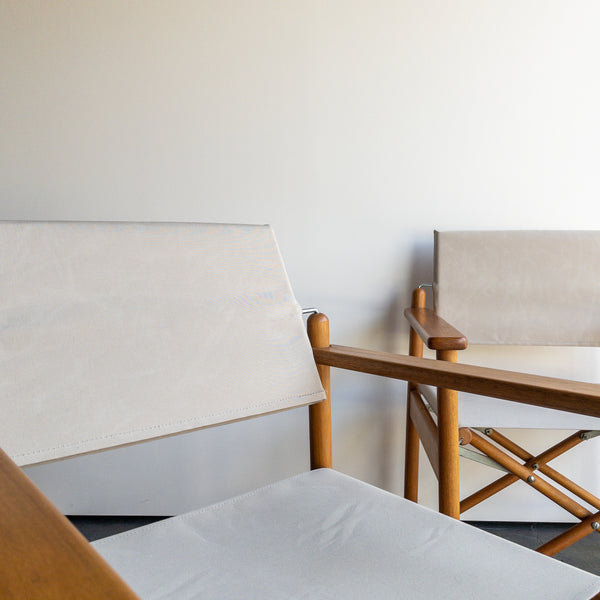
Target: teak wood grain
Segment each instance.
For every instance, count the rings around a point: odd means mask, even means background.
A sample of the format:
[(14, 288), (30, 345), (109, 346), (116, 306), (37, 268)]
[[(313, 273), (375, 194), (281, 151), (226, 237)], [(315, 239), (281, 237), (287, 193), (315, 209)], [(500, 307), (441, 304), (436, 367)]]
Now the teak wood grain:
[(461, 391), (575, 413), (600, 417), (600, 385), (541, 376), (437, 360), (334, 345), (327, 348), (312, 348), (317, 363), (335, 367)]
[[(407, 408), (405, 442), (405, 462), (404, 495), (405, 498), (414, 502), (418, 502), (419, 469), (419, 434), (411, 416), (411, 395), (417, 390), (417, 385), (408, 381), (407, 390)], [(409, 355), (416, 356), (422, 357), (423, 353), (423, 341), (414, 329), (411, 326), (409, 341)], [(412, 292), (412, 308), (421, 308), (425, 307), (426, 299), (425, 289), (417, 288)]]
[(434, 312), (429, 309), (422, 307), (415, 307), (405, 309), (404, 313), (411, 326), (418, 334), (430, 350), (462, 350), (466, 349), (468, 344), (467, 339), (463, 334), (441, 318)]
[(548, 542), (537, 548), (537, 551), (548, 556), (553, 556), (570, 545), (595, 531), (592, 526), (592, 523), (597, 522), (600, 518), (600, 513), (596, 513), (588, 517), (578, 524), (574, 526)]
[(413, 390), (409, 396), (409, 409), (411, 419), (419, 434), (420, 439), (426, 452), (435, 475), (439, 480), (439, 456), (438, 433), (437, 426), (417, 392)]
[(537, 455), (533, 455), (499, 432), (493, 429), (487, 434), (489, 438), (516, 456), (529, 466), (536, 464), (538, 470), (556, 483), (600, 511), (600, 498), (588, 491), (548, 465), (546, 463), (558, 457), (584, 441), (582, 435), (585, 431), (581, 430), (574, 433), (545, 451)]
[[(330, 367), (323, 365), (317, 365), (319, 376), (327, 398), (309, 406), (309, 424), (310, 458), (311, 469), (326, 468), (332, 468), (332, 436)], [(325, 314), (318, 313), (310, 316), (307, 323), (308, 335), (313, 347), (329, 347), (329, 321)]]
[(139, 600), (138, 596), (133, 592), (61, 513), (50, 502), (42, 493), (4, 452), (0, 450), (0, 595), (3, 600), (98, 600)]
[[(438, 435), (439, 453), (439, 478), (438, 495), (440, 512), (456, 519), (460, 519), (459, 482), (459, 432), (458, 393), (454, 389), (450, 389), (438, 387), (437, 392)], [(438, 361), (457, 362), (457, 350), (436, 350), (436, 357)]]

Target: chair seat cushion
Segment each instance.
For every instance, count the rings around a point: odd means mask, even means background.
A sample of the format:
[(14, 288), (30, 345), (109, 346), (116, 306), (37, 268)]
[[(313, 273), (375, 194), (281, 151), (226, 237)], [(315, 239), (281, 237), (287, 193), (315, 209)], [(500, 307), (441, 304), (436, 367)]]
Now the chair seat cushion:
[(293, 598), (362, 600), (401, 598), (410, 600), (503, 598), (588, 600), (600, 590), (600, 578), (488, 534), (332, 470), (322, 469), (293, 477), (215, 505), (95, 542), (94, 546), (143, 599), (274, 599)]

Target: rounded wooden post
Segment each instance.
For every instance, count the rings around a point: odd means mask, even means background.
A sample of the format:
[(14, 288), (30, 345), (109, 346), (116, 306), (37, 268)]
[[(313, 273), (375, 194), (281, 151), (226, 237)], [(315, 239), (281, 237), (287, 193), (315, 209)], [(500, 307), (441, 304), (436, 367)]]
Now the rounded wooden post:
[[(458, 412), (458, 393), (453, 390), (438, 388), (437, 396), (438, 412), (439, 484), (439, 508), (440, 512), (456, 519), (460, 519), (459, 480), (459, 435)], [(457, 362), (457, 350), (437, 350), (436, 359), (452, 362)]]
[[(332, 446), (331, 411), (330, 367), (317, 364), (319, 375), (327, 397), (320, 402), (309, 406), (310, 461), (311, 469), (326, 468), (332, 468)], [(310, 316), (307, 325), (309, 338), (313, 348), (329, 348), (329, 320), (324, 314), (318, 313)]]
[[(407, 385), (407, 401), (406, 424), (405, 447), (405, 466), (404, 489), (404, 497), (414, 502), (418, 502), (418, 478), (419, 456), (419, 436), (410, 415), (411, 393), (416, 388), (415, 384), (409, 382)], [(423, 351), (423, 343), (419, 335), (410, 327), (409, 350), (409, 355), (422, 357)], [(424, 288), (417, 288), (413, 291), (411, 308), (424, 308), (426, 303), (426, 294)]]
[(538, 552), (547, 556), (553, 556), (570, 545), (595, 531), (598, 531), (598, 525), (600, 521), (600, 513), (596, 513), (588, 517), (581, 522), (536, 549)]

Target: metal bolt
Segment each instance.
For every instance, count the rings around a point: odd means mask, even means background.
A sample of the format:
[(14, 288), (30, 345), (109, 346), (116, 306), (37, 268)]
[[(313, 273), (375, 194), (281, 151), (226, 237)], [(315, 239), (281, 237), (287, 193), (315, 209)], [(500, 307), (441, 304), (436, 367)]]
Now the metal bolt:
[(493, 433), (493, 429), (489, 428), (485, 428), (484, 431), (485, 435), (489, 436)]
[(599, 523), (596, 521), (595, 521), (591, 523), (591, 526), (593, 530), (598, 530), (600, 527), (600, 523)]
[(534, 463), (531, 467), (534, 471), (535, 470), (539, 469), (539, 465), (538, 463)]
[(531, 475), (527, 478), (527, 482), (532, 483), (536, 482), (535, 481), (535, 477), (532, 475)]

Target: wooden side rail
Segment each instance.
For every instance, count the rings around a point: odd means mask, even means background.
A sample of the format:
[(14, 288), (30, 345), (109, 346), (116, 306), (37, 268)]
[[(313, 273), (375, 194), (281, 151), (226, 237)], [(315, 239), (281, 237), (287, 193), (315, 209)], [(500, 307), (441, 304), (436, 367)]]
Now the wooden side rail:
[(425, 343), (429, 349), (436, 350), (462, 350), (466, 349), (468, 344), (467, 339), (463, 334), (448, 323), (439, 317), (432, 310), (425, 308), (406, 308), (404, 313), (411, 326), (417, 333)]
[(439, 479), (440, 475), (439, 468), (439, 457), (438, 428), (425, 405), (416, 391), (412, 390), (409, 396), (409, 406), (410, 416), (419, 434), (422, 443), (436, 477)]
[(138, 596), (133, 592), (61, 513), (50, 502), (9, 457), (0, 450), (0, 595), (1, 599), (54, 600), (139, 600)]
[(351, 370), (449, 389), (466, 392), (575, 413), (600, 417), (600, 384), (579, 382), (444, 361), (334, 345), (327, 348), (313, 348), (316, 363)]

